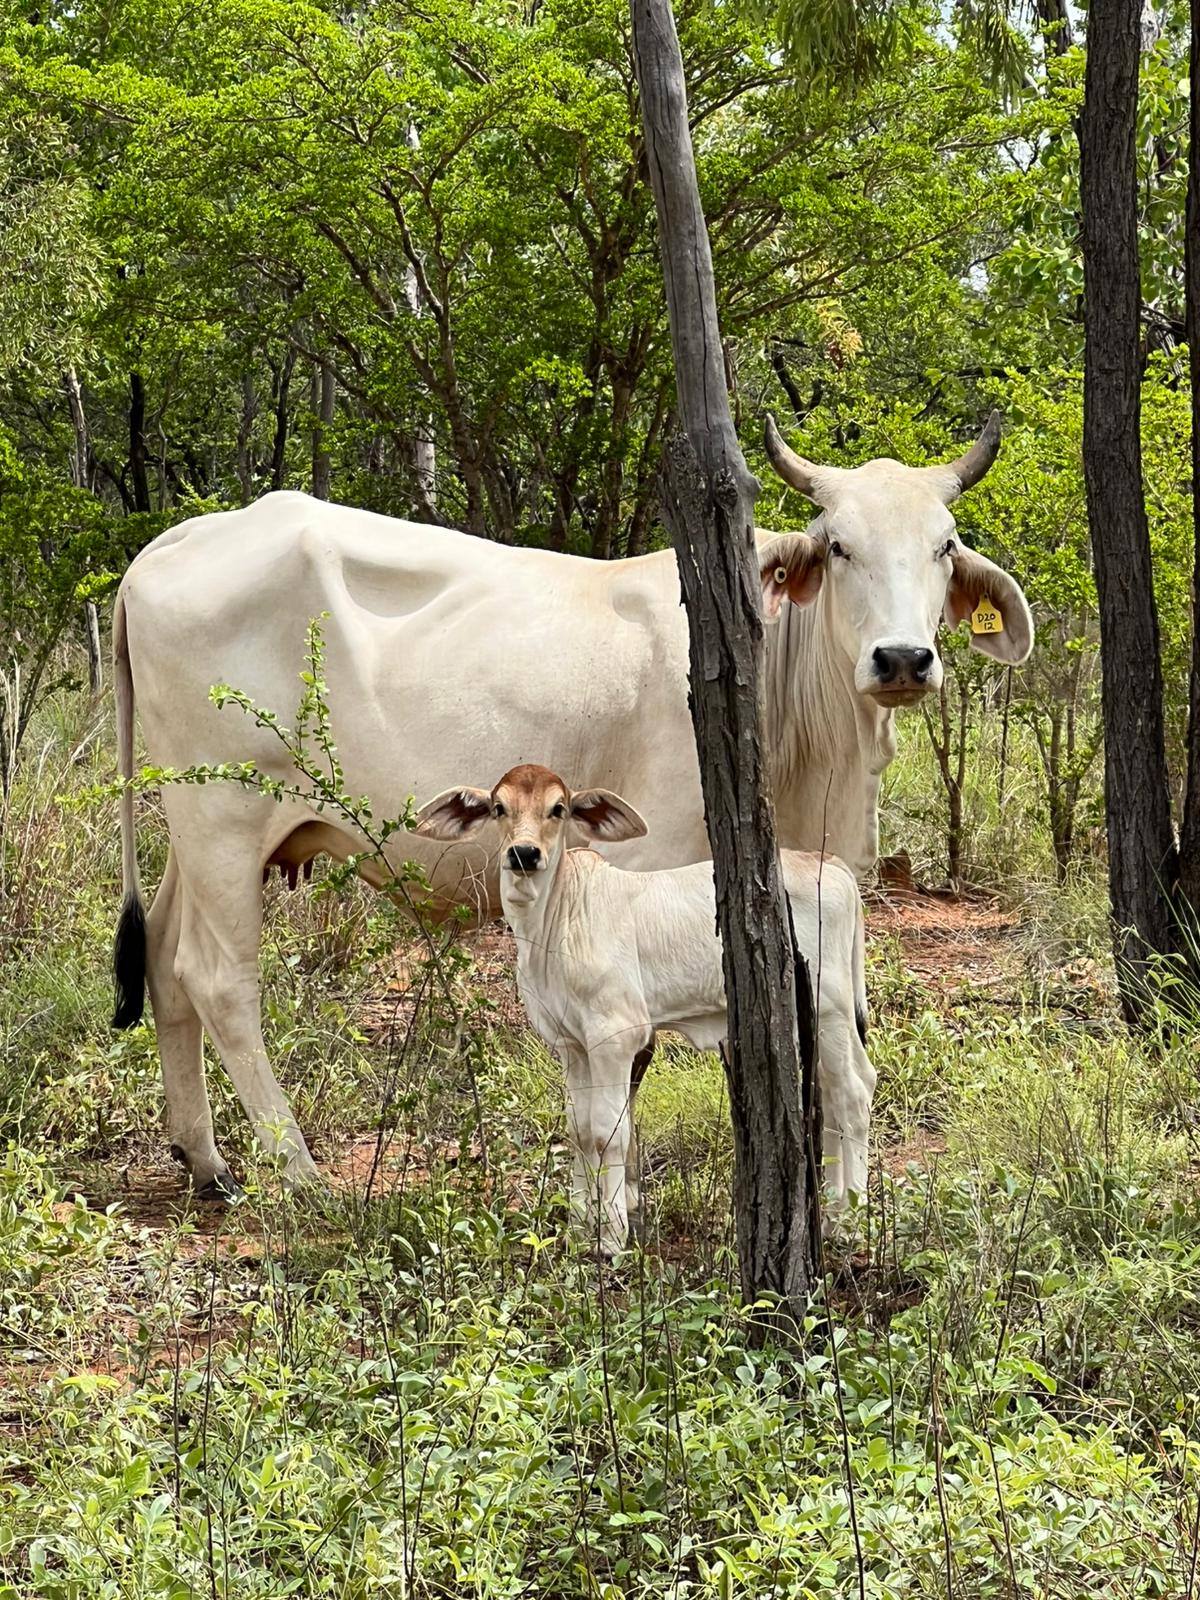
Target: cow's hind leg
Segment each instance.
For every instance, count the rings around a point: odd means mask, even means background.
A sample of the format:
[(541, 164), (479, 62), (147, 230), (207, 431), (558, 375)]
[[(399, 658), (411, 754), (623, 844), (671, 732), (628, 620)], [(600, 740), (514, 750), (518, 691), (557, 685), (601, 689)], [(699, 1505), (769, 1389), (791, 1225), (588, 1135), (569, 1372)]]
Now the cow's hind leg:
[(258, 959), (262, 922), (261, 863), (259, 857), (223, 852), (218, 859), (204, 860), (204, 852), (193, 852), (180, 865), (183, 893), (175, 971), (216, 1049), (265, 1150), (283, 1162), (289, 1183), (317, 1180), (319, 1175), (287, 1099), (271, 1071), (262, 1034)]
[(195, 1189), (201, 1199), (229, 1199), (240, 1191), (216, 1145), (204, 1074), (202, 1025), (199, 1017), (175, 971), (181, 919), (182, 891), (177, 863), (173, 852), (147, 918), (146, 972), (160, 1058), (172, 1154), (186, 1166)]

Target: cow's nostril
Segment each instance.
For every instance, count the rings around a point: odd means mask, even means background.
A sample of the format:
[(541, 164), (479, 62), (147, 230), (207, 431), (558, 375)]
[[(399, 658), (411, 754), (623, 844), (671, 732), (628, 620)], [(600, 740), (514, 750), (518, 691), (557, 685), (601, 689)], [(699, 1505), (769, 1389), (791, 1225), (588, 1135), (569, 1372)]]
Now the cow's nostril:
[(890, 682), (895, 676), (897, 668), (894, 651), (881, 647), (877, 647), (873, 650), (872, 657), (874, 666), (880, 681), (884, 683)]
[(914, 675), (919, 682), (925, 681), (933, 664), (934, 657), (933, 650), (926, 648), (913, 651), (913, 667)]
[(539, 847), (535, 845), (515, 845), (510, 847), (507, 853), (508, 866), (510, 870), (526, 872), (535, 870), (540, 866), (541, 852)]

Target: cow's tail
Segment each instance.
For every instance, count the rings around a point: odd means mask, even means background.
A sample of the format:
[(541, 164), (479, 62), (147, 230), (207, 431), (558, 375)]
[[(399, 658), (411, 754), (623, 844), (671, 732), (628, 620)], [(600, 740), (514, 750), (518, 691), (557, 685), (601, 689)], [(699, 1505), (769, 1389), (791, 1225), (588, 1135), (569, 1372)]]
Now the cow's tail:
[(861, 1044), (866, 1047), (868, 1027), (868, 1015), (865, 964), (865, 921), (863, 899), (856, 880), (849, 873), (854, 901), (853, 976), (854, 1007), (856, 1027)]
[(124, 596), (118, 593), (113, 620), (113, 666), (119, 774), (123, 783), (120, 804), (123, 902), (114, 942), (113, 963), (115, 1002), (112, 1025), (116, 1029), (129, 1029), (143, 1018), (146, 964), (146, 929), (137, 862), (133, 777), (134, 739), (134, 695), (128, 646)]

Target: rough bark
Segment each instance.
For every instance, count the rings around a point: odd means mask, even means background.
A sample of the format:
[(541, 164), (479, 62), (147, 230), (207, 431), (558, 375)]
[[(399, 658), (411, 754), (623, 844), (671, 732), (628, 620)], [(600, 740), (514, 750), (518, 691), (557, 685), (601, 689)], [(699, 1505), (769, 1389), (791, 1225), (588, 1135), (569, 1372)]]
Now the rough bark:
[[(1191, 381), (1192, 427), (1192, 472), (1195, 563), (1193, 575), (1192, 652), (1189, 684), (1189, 716), (1186, 787), (1180, 841), (1180, 887), (1190, 909), (1193, 930), (1200, 919), (1200, 0), (1190, 0), (1190, 131), (1185, 233), (1185, 319)], [(1194, 960), (1199, 946), (1191, 945)]]
[(1170, 953), (1176, 940), (1170, 900), (1178, 867), (1171, 823), (1164, 737), (1161, 663), (1141, 465), (1139, 312), (1140, 304), (1135, 148), (1140, 32), (1139, 0), (1096, 0), (1089, 12), (1084, 108), (1080, 124), (1082, 222), (1085, 300), (1084, 468), (1101, 624), (1109, 876), (1119, 983), (1126, 1019), (1140, 1022), (1145, 1008), (1144, 982), (1154, 953)]
[(672, 337), (680, 431), (667, 445), (662, 513), (675, 543), (690, 634), (690, 697), (714, 869), (728, 1008), (726, 1061), (734, 1135), (734, 1198), (742, 1290), (747, 1300), (772, 1299), (774, 1326), (794, 1334), (806, 1309), (817, 1272), (817, 1186), (801, 1084), (816, 1082), (800, 1046), (811, 1046), (811, 1020), (798, 1028), (798, 1005), (812, 1007), (794, 950), (782, 887), (765, 755), (761, 589), (753, 536), (753, 511), (758, 486), (739, 449), (725, 385), (709, 240), (699, 197), (688, 119), (684, 73), (670, 0), (631, 0), (635, 58)]
[[(64, 373), (64, 382), (72, 423), (74, 439), (71, 460), (72, 481), (76, 488), (89, 489), (90, 440), (81, 386), (73, 365)], [(103, 671), (98, 612), (95, 602), (87, 599), (83, 609), (83, 627), (88, 664), (90, 693), (94, 698), (101, 693), (103, 686)]]

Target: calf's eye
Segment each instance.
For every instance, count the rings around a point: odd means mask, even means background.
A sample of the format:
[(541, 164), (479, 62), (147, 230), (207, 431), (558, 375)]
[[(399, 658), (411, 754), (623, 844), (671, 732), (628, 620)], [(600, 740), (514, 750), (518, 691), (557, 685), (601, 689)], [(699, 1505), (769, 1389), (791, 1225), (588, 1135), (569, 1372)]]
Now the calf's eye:
[(502, 818), (505, 814), (505, 807), (500, 803), (498, 802), (493, 805), (493, 816), (497, 818)]
[(831, 556), (842, 559), (849, 559), (847, 553), (836, 539), (829, 544), (829, 552)]
[(783, 566), (777, 566), (774, 572), (774, 579), (775, 583), (782, 586), (786, 584), (789, 576), (787, 569)]
[(554, 805), (550, 813), (551, 818), (562, 819), (566, 814), (565, 806), (561, 802)]
[(949, 538), (937, 553), (937, 558), (940, 559), (951, 556), (954, 550), (954, 540)]

